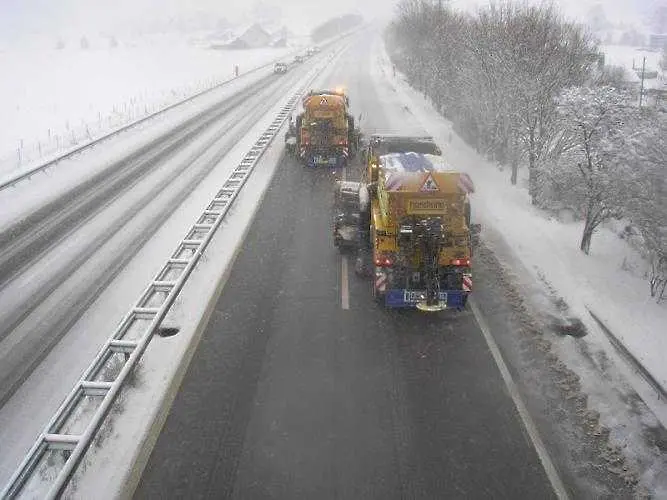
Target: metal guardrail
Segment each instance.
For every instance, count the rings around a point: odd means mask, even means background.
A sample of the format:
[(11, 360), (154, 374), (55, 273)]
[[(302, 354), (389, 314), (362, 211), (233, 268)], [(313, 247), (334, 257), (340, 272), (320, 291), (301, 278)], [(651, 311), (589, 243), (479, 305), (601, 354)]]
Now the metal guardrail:
[(57, 498), (64, 492), (71, 478), (104, 421), (123, 385), (135, 367), (161, 323), (258, 161), (274, 138), (307, 87), (308, 83), (292, 96), (235, 169), (160, 270), (102, 348), (40, 435), (0, 495), (3, 500), (17, 498), (25, 487), (54, 452), (58, 454), (58, 461), (51, 458), (51, 462), (61, 461), (62, 465), (45, 498)]
[(598, 325), (613, 346), (626, 361), (651, 387), (657, 394), (659, 399), (667, 402), (667, 390), (651, 373), (630, 351), (624, 344), (611, 330), (603, 320), (587, 306), (586, 307), (588, 312)]

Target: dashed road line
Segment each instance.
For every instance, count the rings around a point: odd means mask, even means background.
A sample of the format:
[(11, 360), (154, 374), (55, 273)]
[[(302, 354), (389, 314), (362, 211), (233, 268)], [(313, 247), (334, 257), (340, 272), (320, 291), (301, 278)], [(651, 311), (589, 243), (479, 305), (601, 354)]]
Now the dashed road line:
[[(341, 306), (343, 310), (349, 310), (349, 287), (348, 264), (348, 258), (344, 254), (341, 258)], [(343, 167), (341, 177), (342, 181), (346, 181), (347, 177), (347, 167)]]
[(349, 290), (348, 267), (348, 260), (347, 256), (343, 255), (341, 261), (341, 307), (345, 310), (349, 310)]

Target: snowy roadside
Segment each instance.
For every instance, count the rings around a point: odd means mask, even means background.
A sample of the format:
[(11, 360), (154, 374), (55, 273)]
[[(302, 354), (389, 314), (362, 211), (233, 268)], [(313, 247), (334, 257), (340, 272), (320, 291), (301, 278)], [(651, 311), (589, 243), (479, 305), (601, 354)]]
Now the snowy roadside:
[[(647, 430), (667, 425), (667, 407), (664, 400), (625, 362), (589, 313), (589, 309), (602, 319), (629, 350), (663, 386), (667, 388), (667, 369), (661, 360), (667, 347), (667, 307), (655, 303), (649, 296), (647, 283), (641, 278), (641, 257), (612, 231), (605, 228), (595, 235), (591, 255), (586, 257), (577, 249), (582, 224), (560, 222), (531, 206), (526, 189), (511, 187), (508, 174), (483, 158), (456, 135), (448, 121), (436, 112), (427, 100), (408, 85), (402, 75), (393, 76), (392, 66), (383, 47), (378, 47), (374, 70), (387, 99), (402, 102), (394, 109), (402, 111), (402, 116), (391, 116), (389, 123), (405, 123), (406, 133), (419, 125), (436, 139), (451, 164), (471, 175), (476, 186), (473, 204), (473, 217), (483, 225), (483, 239), (519, 283), (534, 309), (541, 313), (540, 320), (559, 334), (554, 341), (554, 350), (562, 361), (576, 373), (590, 404), (600, 415), (600, 423), (611, 429), (612, 437), (626, 447), (626, 452), (638, 461), (650, 462), (655, 449), (643, 443)], [(667, 478), (648, 467), (643, 482), (664, 485)], [(650, 409), (638, 408), (632, 400), (635, 390)], [(584, 338), (574, 339), (577, 334), (588, 334)]]

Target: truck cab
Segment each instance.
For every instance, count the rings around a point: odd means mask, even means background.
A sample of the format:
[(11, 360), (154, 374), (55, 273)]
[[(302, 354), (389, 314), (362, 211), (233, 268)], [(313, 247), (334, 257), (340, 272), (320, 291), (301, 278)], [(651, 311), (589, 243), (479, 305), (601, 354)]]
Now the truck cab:
[(375, 184), (378, 180), (379, 158), (380, 156), (392, 153), (404, 153), (409, 152), (441, 156), (442, 152), (431, 136), (409, 136), (390, 134), (375, 134), (370, 136), (362, 152), (362, 161), (365, 165), (366, 175), (366, 182)]

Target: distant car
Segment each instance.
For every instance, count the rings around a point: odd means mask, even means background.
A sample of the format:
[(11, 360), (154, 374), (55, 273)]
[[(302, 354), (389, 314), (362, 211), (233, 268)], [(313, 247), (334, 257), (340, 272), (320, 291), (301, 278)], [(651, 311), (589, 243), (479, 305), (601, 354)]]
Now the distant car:
[(304, 61), (304, 57), (301, 55), (296, 55), (294, 58), (294, 62), (297, 63), (302, 63)]
[(282, 62), (276, 62), (274, 66), (274, 73), (280, 74), (284, 74), (288, 71), (288, 67), (286, 63)]
[(313, 55), (315, 53), (315, 49), (311, 47), (306, 50), (306, 55), (309, 56)]

